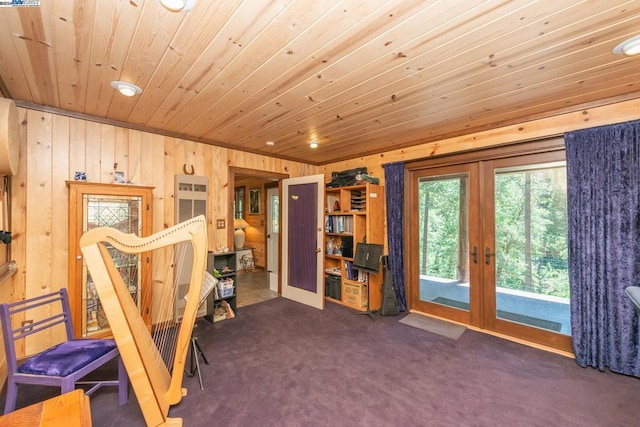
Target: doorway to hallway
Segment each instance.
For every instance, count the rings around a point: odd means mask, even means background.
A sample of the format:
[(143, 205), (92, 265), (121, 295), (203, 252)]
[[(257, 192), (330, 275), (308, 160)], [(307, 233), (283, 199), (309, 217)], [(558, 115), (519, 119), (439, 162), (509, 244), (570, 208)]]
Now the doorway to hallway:
[(242, 307), (265, 301), (270, 299), (279, 297), (279, 293), (272, 291), (269, 287), (269, 273), (263, 269), (257, 269), (254, 271), (240, 272), (236, 275), (237, 287), (237, 307)]
[[(241, 218), (250, 226), (243, 228), (245, 238), (242, 248), (233, 248), (244, 256), (248, 253), (252, 260), (251, 269), (244, 269), (238, 264), (236, 279), (237, 295), (237, 307), (253, 304), (279, 296), (279, 285), (277, 277), (280, 267), (279, 257), (280, 253), (280, 240), (278, 234), (272, 236), (271, 232), (274, 222), (272, 204), (273, 192), (278, 197), (281, 180), (289, 175), (272, 172), (245, 168), (229, 167), (229, 197), (231, 201), (228, 212), (228, 223), (233, 224), (235, 220)], [(228, 240), (233, 242), (235, 229), (230, 226)], [(280, 218), (279, 210), (275, 210), (275, 222), (279, 223)], [(270, 291), (270, 277), (275, 274), (276, 280), (272, 280)], [(275, 273), (270, 275), (269, 269)], [(250, 200), (251, 195), (254, 199)]]

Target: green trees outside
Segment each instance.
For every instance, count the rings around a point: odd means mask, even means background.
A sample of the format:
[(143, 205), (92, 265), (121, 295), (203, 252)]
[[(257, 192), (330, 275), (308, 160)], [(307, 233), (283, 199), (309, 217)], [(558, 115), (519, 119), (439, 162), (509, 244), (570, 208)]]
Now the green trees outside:
[(569, 298), (568, 273), (568, 259), (566, 189), (566, 169), (561, 167), (497, 174), (495, 182), (496, 264), (496, 276), (497, 286), (565, 298)]
[(455, 280), (460, 280), (459, 274), (458, 243), (460, 236), (460, 197), (461, 187), (465, 185), (466, 177), (457, 177), (444, 179), (425, 180), (420, 183), (419, 190), (419, 227), (421, 231), (420, 248), (420, 274)]
[[(498, 172), (495, 177), (495, 246), (496, 286), (565, 298), (569, 297), (567, 261), (566, 173), (564, 166), (538, 169)], [(468, 209), (466, 205), (466, 176), (422, 180), (419, 186), (420, 274), (447, 279), (465, 281), (468, 255), (466, 230), (464, 226)], [(484, 262), (484, 249), (479, 249), (478, 262)]]

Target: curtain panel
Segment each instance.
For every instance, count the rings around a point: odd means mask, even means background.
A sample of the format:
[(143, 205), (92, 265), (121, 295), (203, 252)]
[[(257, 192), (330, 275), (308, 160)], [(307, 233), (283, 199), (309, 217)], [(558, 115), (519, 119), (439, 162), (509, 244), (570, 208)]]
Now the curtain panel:
[(577, 363), (581, 366), (590, 366), (603, 370), (607, 367), (613, 371), (640, 377), (640, 362), (638, 316), (623, 290), (628, 286), (640, 284), (640, 121), (626, 123), (570, 132), (565, 135), (567, 171), (569, 262), (569, 277), (571, 292), (571, 316), (573, 345)]
[(404, 214), (403, 210), (404, 206), (404, 162), (395, 162), (383, 165), (385, 176), (385, 190), (388, 248), (389, 254), (388, 261), (394, 289), (397, 298), (399, 311), (403, 312), (407, 310), (406, 302), (404, 260), (404, 231), (403, 224)]

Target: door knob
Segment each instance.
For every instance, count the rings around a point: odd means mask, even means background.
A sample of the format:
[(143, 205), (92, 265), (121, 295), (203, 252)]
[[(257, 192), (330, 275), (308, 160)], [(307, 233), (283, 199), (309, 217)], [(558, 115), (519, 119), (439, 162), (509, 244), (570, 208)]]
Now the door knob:
[(491, 257), (495, 255), (495, 253), (491, 253), (490, 248), (488, 247), (486, 247), (485, 252), (485, 263), (486, 265), (490, 265)]
[(478, 263), (478, 250), (477, 246), (474, 246), (473, 248), (473, 252), (470, 253), (472, 256), (473, 263), (476, 264)]

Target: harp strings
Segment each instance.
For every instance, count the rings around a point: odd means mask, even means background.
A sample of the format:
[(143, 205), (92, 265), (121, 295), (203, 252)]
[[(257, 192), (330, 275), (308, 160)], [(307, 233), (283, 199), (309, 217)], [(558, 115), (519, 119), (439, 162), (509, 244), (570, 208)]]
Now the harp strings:
[(191, 276), (191, 263), (193, 259), (192, 250), (190, 242), (180, 242), (173, 246), (170, 250), (164, 249), (164, 260), (173, 259), (174, 272), (173, 279), (170, 283), (164, 283), (154, 289), (154, 299), (158, 298), (156, 308), (161, 319), (154, 326), (152, 336), (162, 360), (157, 363), (162, 362), (171, 373), (173, 363), (177, 349), (177, 339), (182, 317), (181, 307), (185, 306), (183, 299), (188, 290), (189, 280), (185, 283), (183, 278)]

